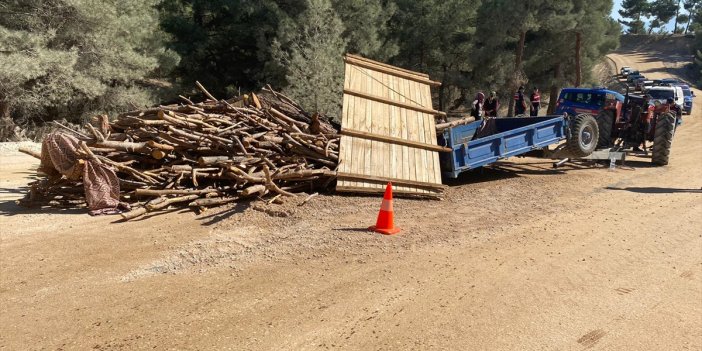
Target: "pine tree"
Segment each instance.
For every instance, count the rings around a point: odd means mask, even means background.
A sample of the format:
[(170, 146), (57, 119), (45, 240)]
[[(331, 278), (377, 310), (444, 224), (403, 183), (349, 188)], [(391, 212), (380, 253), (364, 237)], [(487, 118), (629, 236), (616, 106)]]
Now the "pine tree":
[(392, 63), (403, 67), (428, 73), (443, 83), (438, 92), (440, 109), (446, 109), (452, 99), (452, 93), (454, 89), (469, 86), (466, 73), (473, 71), (474, 63), (472, 54), (477, 20), (476, 18), (479, 0), (427, 0), (423, 1), (407, 0), (396, 0), (397, 10), (391, 21), (392, 36), (398, 39), (400, 49), (398, 55), (392, 59)]
[(656, 28), (661, 28), (661, 31), (665, 31), (665, 27), (673, 18), (676, 14), (678, 9), (678, 5), (677, 0), (654, 0), (649, 7), (649, 12), (653, 19), (651, 22), (649, 29), (649, 34)]
[(688, 16), (687, 21), (685, 28), (685, 33), (695, 32), (697, 26), (702, 23), (702, 0), (685, 0), (683, 6), (684, 9), (688, 12)]
[(618, 10), (621, 17), (628, 20), (619, 20), (620, 23), (628, 27), (628, 33), (633, 34), (645, 34), (645, 27), (642, 18), (648, 14), (650, 10), (650, 6), (647, 0), (624, 0), (621, 5), (622, 9)]
[(678, 24), (684, 19), (681, 19), (680, 9), (681, 1), (683, 0), (677, 0), (676, 10), (675, 15), (675, 20), (673, 28), (673, 34), (679, 33), (680, 31), (680, 27), (679, 29)]
[(231, 96), (240, 89), (249, 90), (255, 89), (267, 83), (277, 85), (283, 81), (284, 72), (274, 66), (265, 64), (271, 61), (270, 42), (276, 37), (279, 23), (282, 17), (300, 12), (304, 0), (281, 1), (267, 0), (254, 1), (208, 0), (162, 0), (159, 6), (163, 18), (161, 22), (162, 28), (172, 36), (169, 46), (182, 57), (180, 64), (174, 73), (185, 88), (192, 88), (194, 80), (199, 80), (216, 96)]
[(105, 112), (130, 108), (129, 104), (142, 106), (153, 103), (151, 92), (143, 88), (146, 78), (162, 74), (177, 63), (177, 56), (163, 48), (164, 35), (158, 30), (158, 14), (154, 7), (157, 0), (126, 0), (118, 2), (102, 0), (16, 0), (5, 2), (0, 19), (0, 110), (5, 116), (9, 115), (48, 120), (65, 117), (72, 119), (98, 112)]
[(389, 27), (389, 21), (398, 9), (393, 2), (377, 0), (333, 0), (333, 6), (345, 26), (343, 37), (348, 40), (348, 51), (378, 60), (384, 61), (396, 55), (399, 49), (396, 38), (390, 38)]
[(341, 59), (346, 49), (346, 41), (342, 36), (344, 29), (343, 23), (332, 7), (330, 0), (306, 0), (305, 10), (297, 18), (285, 18), (279, 28), (278, 37), (273, 44), (273, 57), (276, 62), (287, 71), (285, 77), (287, 84), (283, 91), (299, 102), (302, 106), (310, 111), (323, 113), (335, 117), (340, 117), (343, 83), (343, 63)]

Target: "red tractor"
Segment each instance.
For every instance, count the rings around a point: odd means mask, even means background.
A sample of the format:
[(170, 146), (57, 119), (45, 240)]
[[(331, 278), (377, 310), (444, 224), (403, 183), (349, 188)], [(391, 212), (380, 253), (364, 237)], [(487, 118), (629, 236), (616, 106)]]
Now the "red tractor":
[[(623, 114), (615, 119), (612, 129), (610, 144), (601, 146), (614, 146), (618, 149), (625, 150), (631, 148), (635, 151), (642, 151), (648, 153), (646, 142), (653, 142), (652, 151), (652, 163), (659, 165), (668, 165), (671, 146), (676, 127), (680, 122), (680, 109), (672, 102), (661, 103), (659, 100), (654, 103), (644, 96), (627, 95)], [(643, 150), (638, 148), (642, 146)]]

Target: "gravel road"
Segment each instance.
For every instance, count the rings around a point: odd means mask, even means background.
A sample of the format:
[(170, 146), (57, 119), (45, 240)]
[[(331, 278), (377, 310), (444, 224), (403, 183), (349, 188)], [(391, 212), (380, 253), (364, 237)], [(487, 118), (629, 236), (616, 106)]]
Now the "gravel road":
[[(296, 199), (278, 207), (287, 217), (270, 217), (243, 204), (212, 210), (198, 216), (180, 211), (127, 223), (110, 223), (115, 217), (89, 217), (84, 210), (37, 211), (18, 208), (12, 200), (22, 196), (22, 188), (32, 177), (37, 161), (1, 145), (0, 176), (0, 349), (172, 349), (303, 350), (309, 349), (606, 350), (702, 350), (702, 109), (697, 108), (677, 133), (669, 167), (651, 167), (648, 158), (636, 158), (612, 172), (605, 168), (571, 164), (555, 171), (549, 162), (538, 159), (514, 159), (451, 182), (445, 201), (395, 200), (396, 221), (404, 230), (397, 236), (380, 236), (364, 230), (374, 222), (381, 199), (374, 197), (320, 196), (301, 207)], [(665, 59), (675, 53), (628, 50), (610, 55), (615, 62), (636, 67), (651, 77), (669, 76)]]

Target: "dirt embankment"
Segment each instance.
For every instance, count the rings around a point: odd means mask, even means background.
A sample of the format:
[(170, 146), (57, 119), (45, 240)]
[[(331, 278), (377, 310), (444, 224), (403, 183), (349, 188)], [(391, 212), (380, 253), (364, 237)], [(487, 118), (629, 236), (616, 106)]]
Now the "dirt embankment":
[[(34, 212), (16, 207), (11, 200), (22, 195), (23, 187), (34, 175), (35, 161), (28, 156), (5, 150), (0, 157), (0, 348), (11, 350), (38, 349), (180, 349), (299, 350), (303, 349), (626, 350), (678, 350), (702, 348), (702, 117), (702, 109), (695, 109), (676, 134), (669, 167), (650, 167), (650, 158), (633, 158), (615, 171), (575, 163), (555, 170), (547, 159), (512, 159), (452, 181), (444, 201), (395, 200), (396, 221), (403, 230), (398, 236), (382, 236), (365, 231), (374, 221), (381, 201), (378, 197), (320, 196), (301, 207), (295, 200), (277, 208), (287, 216), (271, 217), (241, 204), (195, 216), (189, 210), (113, 225), (110, 217), (88, 217), (83, 210)], [(641, 49), (611, 55), (616, 64), (636, 67), (654, 77), (672, 75), (668, 68), (677, 58)]]

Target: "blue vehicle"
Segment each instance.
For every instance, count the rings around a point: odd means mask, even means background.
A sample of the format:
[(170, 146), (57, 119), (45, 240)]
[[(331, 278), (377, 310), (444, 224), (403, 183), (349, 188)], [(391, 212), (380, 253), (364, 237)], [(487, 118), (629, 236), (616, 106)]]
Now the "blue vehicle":
[(591, 154), (596, 148), (599, 134), (596, 119), (590, 115), (585, 114), (569, 117), (561, 115), (555, 116), (533, 117), (495, 118), (475, 122), (447, 129), (438, 138), (439, 144), (452, 149), (452, 151), (439, 154), (442, 172), (446, 177), (457, 178), (460, 173), (486, 165), (508, 157), (517, 156), (567, 140), (566, 145), (569, 154), (575, 157), (585, 157)]
[(693, 103), (693, 99), (695, 96), (688, 85), (680, 85), (683, 91), (684, 98), (684, 102), (683, 109), (687, 114), (691, 114)]
[(625, 99), (623, 95), (615, 91), (599, 88), (590, 89), (586, 88), (563, 88), (559, 96), (555, 112), (557, 114), (562, 114), (566, 113), (569, 115), (574, 116), (579, 114), (586, 113), (596, 116), (603, 110), (613, 110), (613, 116), (619, 116)]

